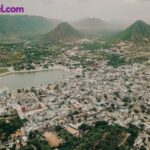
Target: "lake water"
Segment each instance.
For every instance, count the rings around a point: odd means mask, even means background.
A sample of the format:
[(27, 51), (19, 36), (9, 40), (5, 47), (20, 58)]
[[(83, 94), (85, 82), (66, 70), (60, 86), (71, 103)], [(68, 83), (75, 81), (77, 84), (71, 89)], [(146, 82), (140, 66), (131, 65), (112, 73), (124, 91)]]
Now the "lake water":
[(29, 87), (35, 87), (45, 83), (51, 83), (58, 82), (70, 77), (70, 73), (66, 72), (62, 70), (51, 70), (49, 71), (36, 72), (28, 73), (20, 73), (10, 74), (6, 76), (3, 76), (0, 80), (0, 88), (7, 87), (11, 90), (14, 90)]

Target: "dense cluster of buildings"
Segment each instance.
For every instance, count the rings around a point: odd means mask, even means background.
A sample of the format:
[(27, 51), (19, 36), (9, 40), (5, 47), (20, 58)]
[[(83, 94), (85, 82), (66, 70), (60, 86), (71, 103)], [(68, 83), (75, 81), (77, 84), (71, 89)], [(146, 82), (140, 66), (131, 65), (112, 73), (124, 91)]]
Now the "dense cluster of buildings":
[(143, 145), (147, 145), (148, 150), (150, 147), (149, 141), (150, 139), (150, 116), (149, 118), (150, 110), (150, 82), (150, 72), (146, 71), (144, 65), (135, 64), (133, 65), (128, 65), (117, 68), (107, 66), (106, 61), (98, 65), (90, 71), (85, 71), (84, 76), (80, 74), (80, 77), (76, 77), (69, 79), (67, 79), (63, 82), (53, 84), (45, 85), (47, 84), (38, 87), (25, 90), (13, 91), (9, 94), (3, 91), (0, 97), (1, 101), (0, 102), (0, 115), (8, 114), (17, 111), (21, 119), (26, 119), (27, 121), (21, 129), (22, 135), (25, 140), (30, 131), (35, 130), (43, 130), (48, 128), (52, 128), (57, 125), (64, 126), (62, 127), (70, 126), (76, 129), (82, 124), (85, 123), (91, 125), (96, 121), (101, 120), (107, 121), (111, 124), (116, 123), (122, 126), (128, 127), (131, 123), (135, 125), (140, 129), (143, 127), (143, 130), (141, 130), (137, 139), (136, 138), (135, 147), (139, 147)]
[[(140, 64), (126, 65), (116, 68), (107, 65), (107, 60), (102, 60), (98, 61), (99, 57), (88, 51), (79, 51), (77, 46), (72, 49), (64, 52), (57, 56), (57, 60), (55, 63), (64, 65), (70, 68), (70, 72), (76, 76), (66, 79), (62, 82), (58, 82), (53, 84), (44, 84), (38, 87), (34, 87), (25, 89), (20, 89), (16, 91), (10, 91), (7, 89), (0, 90), (0, 117), (9, 116), (16, 114), (18, 114), (21, 119), (25, 119), (26, 121), (24, 125), (19, 131), (19, 135), (6, 143), (3, 143), (4, 146), (12, 146), (12, 144), (16, 142), (25, 144), (29, 133), (35, 130), (44, 131), (48, 129), (50, 130), (59, 125), (72, 134), (78, 135), (79, 133), (78, 128), (82, 123), (91, 125), (97, 121), (104, 120), (112, 124), (118, 124), (127, 128), (131, 124), (136, 125), (139, 129), (139, 135), (135, 142), (134, 147), (139, 148), (143, 145), (149, 150), (150, 148), (150, 70), (144, 65)], [(85, 68), (81, 65), (81, 61), (76, 61), (75, 58), (78, 59), (87, 56), (86, 61), (92, 62), (93, 60), (97, 61), (94, 65), (89, 65), (89, 67)], [(110, 53), (110, 51), (113, 53), (113, 49), (109, 50), (104, 49), (100, 52)], [(52, 58), (48, 56), (44, 63), (47, 65)], [(117, 53), (121, 53), (118, 50)]]

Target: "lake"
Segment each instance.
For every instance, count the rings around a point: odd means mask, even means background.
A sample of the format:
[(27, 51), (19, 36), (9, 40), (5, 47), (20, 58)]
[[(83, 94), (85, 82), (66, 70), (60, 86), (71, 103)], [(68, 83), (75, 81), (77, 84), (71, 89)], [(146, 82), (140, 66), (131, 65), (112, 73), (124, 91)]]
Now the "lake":
[(11, 90), (21, 89), (22, 88), (33, 87), (33, 86), (35, 87), (45, 83), (52, 83), (62, 81), (70, 77), (70, 73), (67, 72), (62, 70), (55, 70), (55, 69), (53, 70), (37, 72), (23, 73), (17, 73), (11, 74), (1, 77), (0, 82), (0, 88), (7, 87)]

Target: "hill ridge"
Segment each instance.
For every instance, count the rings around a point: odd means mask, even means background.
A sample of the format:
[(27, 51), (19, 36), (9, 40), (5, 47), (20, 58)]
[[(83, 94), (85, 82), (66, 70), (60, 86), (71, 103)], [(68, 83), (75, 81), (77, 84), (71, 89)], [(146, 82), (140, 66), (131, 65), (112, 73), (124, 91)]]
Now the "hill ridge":
[(116, 38), (118, 39), (116, 40), (130, 41), (135, 42), (140, 41), (138, 42), (142, 41), (141, 42), (147, 39), (148, 40), (150, 40), (150, 25), (141, 20), (138, 20), (135, 22), (126, 29), (118, 34)]
[(82, 37), (82, 35), (79, 31), (72, 27), (69, 23), (65, 22), (62, 22), (62, 23), (58, 25), (55, 29), (45, 35), (44, 34), (43, 40), (46, 41), (63, 41), (77, 39)]
[(20, 36), (33, 35), (42, 34), (50, 31), (56, 27), (61, 21), (53, 19), (50, 19), (39, 16), (20, 15), (19, 15), (0, 15), (0, 35), (3, 36)]

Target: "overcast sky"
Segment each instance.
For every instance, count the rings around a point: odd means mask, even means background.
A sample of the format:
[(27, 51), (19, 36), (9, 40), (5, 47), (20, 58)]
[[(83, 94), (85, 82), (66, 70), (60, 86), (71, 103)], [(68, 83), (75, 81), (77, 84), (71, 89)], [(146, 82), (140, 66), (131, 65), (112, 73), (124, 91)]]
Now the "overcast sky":
[(95, 17), (106, 20), (112, 20), (116, 19), (127, 20), (134, 20), (141, 19), (146, 21), (150, 21), (150, 0), (0, 0), (2, 4), (9, 6), (24, 6), (25, 8), (25, 13), (31, 15), (38, 15), (46, 17), (51, 18), (59, 19), (68, 21), (69, 20), (76, 20), (80, 19), (84, 17)]

